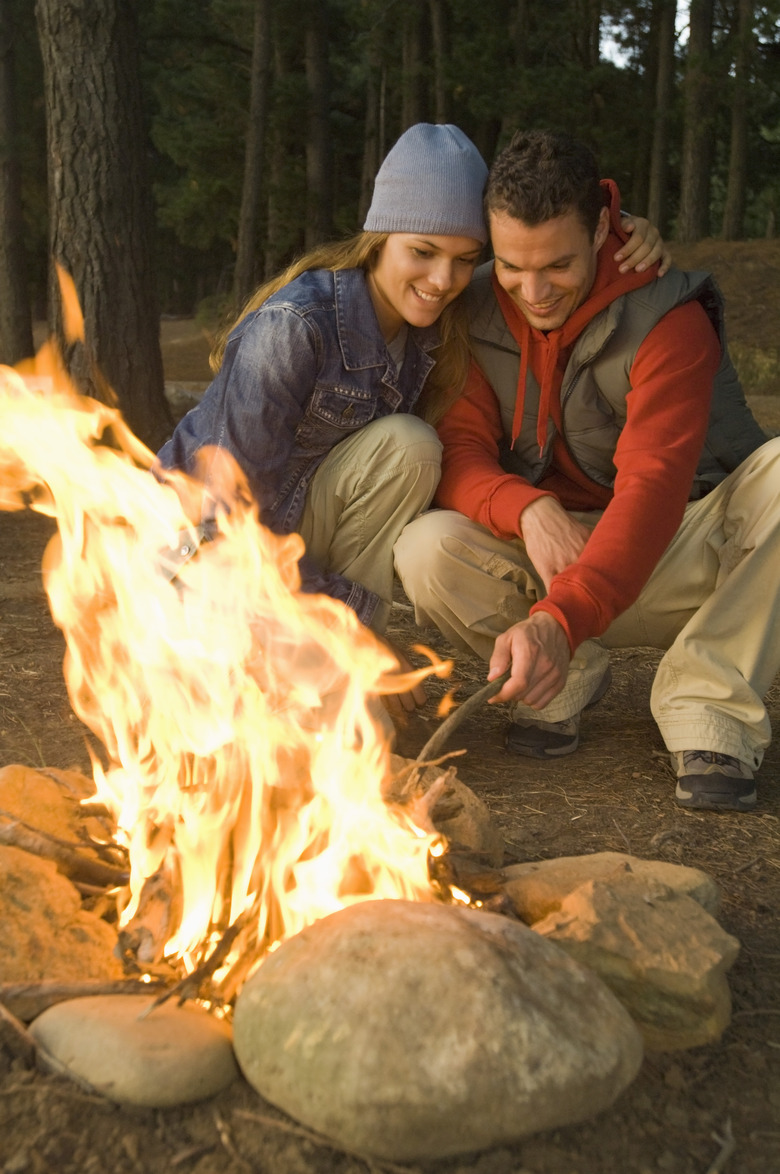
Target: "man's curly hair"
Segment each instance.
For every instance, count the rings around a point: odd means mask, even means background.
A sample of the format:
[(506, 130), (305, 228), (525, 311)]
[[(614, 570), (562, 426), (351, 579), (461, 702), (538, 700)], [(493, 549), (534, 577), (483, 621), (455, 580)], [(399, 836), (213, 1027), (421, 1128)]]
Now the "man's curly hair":
[(591, 239), (595, 236), (601, 210), (605, 203), (596, 158), (585, 145), (567, 134), (540, 130), (516, 132), (508, 146), (497, 156), (489, 172), (485, 194), (485, 214), (502, 212), (533, 227), (574, 210), (578, 213)]

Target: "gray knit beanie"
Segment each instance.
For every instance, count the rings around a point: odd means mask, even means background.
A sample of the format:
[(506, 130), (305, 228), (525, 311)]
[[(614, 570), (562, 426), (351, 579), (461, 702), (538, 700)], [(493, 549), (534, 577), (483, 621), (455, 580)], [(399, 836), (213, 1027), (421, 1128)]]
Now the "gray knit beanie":
[(457, 126), (420, 123), (411, 127), (400, 137), (383, 162), (376, 177), (372, 201), (364, 226), (365, 231), (416, 233), (472, 237), (486, 244), (488, 235), (484, 217), (482, 197), (487, 175), (487, 167), (476, 147)]

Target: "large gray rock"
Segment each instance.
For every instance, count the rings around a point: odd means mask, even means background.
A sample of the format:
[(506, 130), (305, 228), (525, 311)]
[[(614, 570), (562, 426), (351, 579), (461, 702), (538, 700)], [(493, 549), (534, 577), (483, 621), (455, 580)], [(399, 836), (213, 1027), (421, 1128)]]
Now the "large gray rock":
[(391, 1160), (428, 1160), (514, 1141), (535, 1132), (579, 1121), (608, 1107), (635, 1076), (642, 1059), (641, 1039), (629, 1016), (599, 980), (519, 922), (469, 908), (388, 900), (360, 903), (317, 922), (283, 944), (245, 984), (234, 1010), (234, 1048), (245, 1077), (265, 1099), (348, 1148)]
[(731, 1001), (726, 974), (739, 952), (739, 941), (725, 932), (697, 901), (637, 872), (583, 884), (562, 901), (558, 909), (533, 925), (533, 929), (559, 945), (580, 963), (594, 970), (628, 1009), (639, 1026), (648, 1050), (671, 1051), (717, 1042), (730, 1019)]
[(56, 1004), (34, 1019), (29, 1030), (43, 1051), (43, 1059), (57, 1071), (87, 1085), (115, 1102), (151, 1107), (163, 1107), (200, 1101), (221, 1091), (239, 1075), (233, 1053), (230, 1027), (196, 1007), (165, 1003), (145, 1018), (139, 1018), (153, 1000), (143, 995), (88, 996)]
[(506, 882), (504, 887), (520, 917), (530, 925), (559, 908), (566, 897), (582, 884), (594, 880), (607, 880), (617, 885), (625, 876), (631, 884), (631, 878), (637, 876), (649, 882), (657, 882), (693, 899), (714, 916), (719, 911), (720, 895), (716, 883), (708, 874), (698, 869), (662, 861), (647, 860), (619, 852), (607, 851), (588, 855), (552, 859), (511, 865), (504, 870)]

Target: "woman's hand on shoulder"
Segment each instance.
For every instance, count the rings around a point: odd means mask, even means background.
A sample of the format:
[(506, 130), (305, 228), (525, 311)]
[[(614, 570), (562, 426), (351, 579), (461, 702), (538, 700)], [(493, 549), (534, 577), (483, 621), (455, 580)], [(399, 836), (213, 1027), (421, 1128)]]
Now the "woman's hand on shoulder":
[(658, 276), (663, 276), (669, 269), (672, 263), (672, 255), (668, 246), (664, 241), (657, 227), (644, 217), (632, 216), (621, 216), (621, 227), (623, 231), (631, 234), (628, 239), (614, 256), (620, 264), (620, 272), (625, 273), (633, 269), (640, 273), (659, 260)]

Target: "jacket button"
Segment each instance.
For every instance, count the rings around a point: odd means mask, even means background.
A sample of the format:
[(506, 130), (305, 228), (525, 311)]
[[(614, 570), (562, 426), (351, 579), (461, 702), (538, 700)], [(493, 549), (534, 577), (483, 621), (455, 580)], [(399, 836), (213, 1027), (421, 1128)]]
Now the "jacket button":
[(350, 419), (354, 414), (354, 410), (355, 410), (353, 405), (349, 405), (343, 409), (341, 415), (343, 419)]

